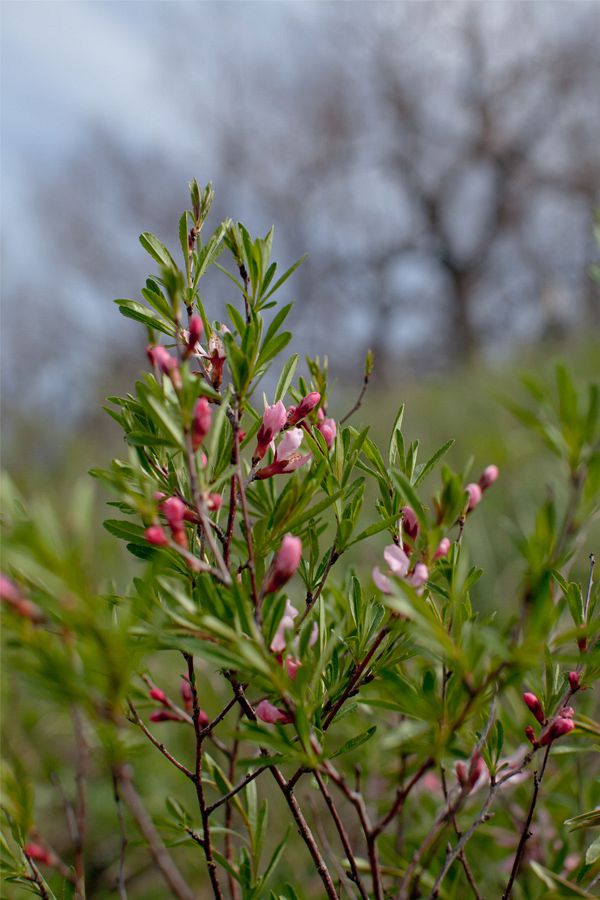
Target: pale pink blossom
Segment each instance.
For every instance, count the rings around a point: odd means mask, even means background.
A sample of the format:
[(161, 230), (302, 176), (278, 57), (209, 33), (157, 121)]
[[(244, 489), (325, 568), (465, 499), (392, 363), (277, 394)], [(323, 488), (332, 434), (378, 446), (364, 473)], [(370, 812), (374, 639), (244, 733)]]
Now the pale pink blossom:
[(285, 426), (287, 419), (287, 415), (284, 403), (280, 400), (272, 406), (266, 406), (263, 415), (262, 423), (257, 435), (257, 447), (254, 456), (255, 461), (263, 458), (272, 442)]
[(200, 397), (195, 405), (194, 414), (192, 425), (192, 443), (194, 451), (198, 450), (210, 430), (212, 413), (210, 406), (206, 397)]
[[(418, 563), (409, 574), (410, 560), (404, 550), (396, 545), (389, 545), (385, 549), (383, 554), (391, 575), (403, 579), (406, 583), (415, 588), (421, 593), (423, 588), (429, 577), (428, 567), (423, 563)], [(390, 595), (393, 591), (389, 577), (380, 571), (379, 567), (375, 567), (372, 572), (373, 579), (377, 587), (384, 593)]]
[(402, 508), (402, 524), (405, 532), (413, 543), (415, 540), (419, 531), (419, 524), (414, 510), (409, 505)]
[(265, 699), (259, 702), (255, 708), (255, 713), (260, 720), (268, 724), (289, 724), (292, 720), (290, 715), (276, 707), (267, 700)]
[(286, 648), (286, 633), (294, 628), (294, 620), (298, 615), (298, 611), (287, 598), (285, 609), (274, 636), (271, 643), (270, 648), (273, 653), (280, 654), (284, 652)]
[(331, 418), (326, 418), (318, 424), (318, 429), (325, 441), (327, 448), (331, 449), (335, 440), (337, 429), (335, 420)]
[(151, 544), (155, 546), (168, 546), (168, 538), (162, 527), (158, 525), (152, 525), (145, 530), (145, 539)]
[(434, 561), (438, 559), (446, 557), (450, 549), (451, 543), (449, 537), (444, 537), (440, 542), (435, 552), (433, 557)]
[(295, 680), (297, 673), (299, 669), (302, 665), (299, 659), (295, 657), (291, 656), (287, 656), (285, 660), (285, 667), (288, 675), (291, 680)]
[(287, 474), (299, 468), (311, 459), (311, 454), (302, 455), (298, 452), (298, 448), (302, 442), (303, 432), (301, 428), (291, 428), (284, 435), (279, 445), (275, 451), (275, 458), (272, 463), (258, 470), (255, 477), (259, 480), (265, 479), (278, 474)]

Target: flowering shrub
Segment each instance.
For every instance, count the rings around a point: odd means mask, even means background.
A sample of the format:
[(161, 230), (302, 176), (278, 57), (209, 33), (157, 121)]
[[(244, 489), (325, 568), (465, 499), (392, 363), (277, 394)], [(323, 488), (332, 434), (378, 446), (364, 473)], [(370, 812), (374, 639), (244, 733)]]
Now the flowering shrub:
[[(113, 490), (115, 515), (103, 524), (144, 566), (125, 593), (90, 578), (89, 508), (79, 495), (74, 513), (56, 516), (40, 500), (27, 509), (7, 479), (4, 486), (6, 572), (0, 585), (5, 608), (5, 657), (30, 693), (54, 712), (30, 727), (63, 735), (71, 720), (73, 784), (58, 784), (65, 828), (42, 814), (47, 788), (33, 801), (31, 783), (50, 780), (8, 749), (5, 781), (3, 858), (7, 896), (29, 889), (43, 897), (91, 895), (260, 898), (341, 897), (586, 897), (600, 878), (593, 749), (600, 727), (593, 719), (593, 687), (599, 672), (597, 597), (592, 558), (584, 583), (571, 575), (586, 548), (586, 525), (598, 508), (600, 419), (597, 386), (579, 395), (563, 368), (550, 389), (528, 381), (534, 406), (511, 406), (558, 460), (556, 483), (527, 530), (515, 532), (520, 596), (488, 598), (484, 612), (471, 596), (482, 571), (469, 564), (462, 536), (477, 524), (488, 491), (501, 490), (502, 474), (489, 462), (473, 480), (442, 463), (451, 441), (420, 462), (417, 442), (404, 443), (401, 408), (384, 451), (351, 423), (373, 370), (367, 356), (362, 393), (345, 416), (329, 400), (326, 364), (308, 358), (306, 377), (298, 376), (296, 354), (273, 370), (292, 335), (283, 329), (291, 304), (276, 310), (276, 297), (299, 263), (279, 277), (271, 256), (273, 232), (254, 240), (242, 225), (226, 221), (202, 242), (213, 191), (191, 183), (191, 207), (179, 220), (182, 266), (153, 234), (140, 236), (157, 269), (141, 291), (145, 303), (118, 299), (119, 310), (148, 329), (148, 367), (129, 395), (110, 398), (109, 413), (124, 431), (126, 457), (92, 473)], [(213, 267), (226, 277), (238, 302), (227, 304), (228, 324), (210, 321), (204, 276)], [(373, 572), (361, 573), (352, 565), (354, 547), (367, 546)], [(150, 863), (163, 882), (142, 878)], [(146, 775), (149, 755), (156, 754), (157, 769)], [(177, 797), (164, 786), (173, 774)]]

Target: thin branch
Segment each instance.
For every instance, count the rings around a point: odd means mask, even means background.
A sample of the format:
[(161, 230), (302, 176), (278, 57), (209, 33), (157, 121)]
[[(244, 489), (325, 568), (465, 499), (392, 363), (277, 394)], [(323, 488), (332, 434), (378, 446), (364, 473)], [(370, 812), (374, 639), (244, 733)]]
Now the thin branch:
[[(470, 886), (476, 900), (484, 900), (478, 889), (473, 873), (467, 859), (464, 849), (461, 849), (458, 855), (458, 858), (464, 870), (465, 876)], [(442, 787), (446, 802), (449, 803), (445, 769), (443, 765), (440, 768)], [(457, 839), (459, 841), (462, 835), (459, 829), (455, 814), (451, 812), (451, 820)]]
[(72, 712), (76, 742), (77, 758), (75, 779), (76, 787), (75, 820), (76, 824), (75, 837), (75, 865), (76, 887), (75, 891), (77, 900), (85, 900), (85, 875), (84, 848), (86, 829), (86, 783), (88, 772), (89, 750), (85, 734), (83, 721), (80, 710), (74, 705)]
[(125, 873), (125, 857), (128, 841), (122, 801), (119, 790), (119, 783), (113, 772), (113, 791), (119, 825), (119, 829), (121, 838), (120, 842), (119, 865), (117, 881), (117, 888), (120, 900), (127, 900), (126, 882)]
[(361, 662), (356, 666), (350, 679), (344, 690), (337, 701), (329, 711), (325, 718), (323, 725), (323, 731), (327, 729), (362, 677), (370, 662), (379, 647), (389, 632), (389, 628), (386, 626), (379, 631), (368, 652)]
[(193, 780), (194, 776), (191, 770), (177, 760), (155, 736), (151, 732), (144, 723), (131, 700), (129, 698), (127, 702), (130, 710), (133, 717), (132, 721), (136, 724), (155, 747), (164, 755), (166, 759), (189, 779)]
[(204, 852), (214, 896), (219, 900), (223, 900), (223, 894), (219, 883), (216, 863), (214, 858), (211, 838), (209, 818), (207, 813), (202, 776), (203, 746), (202, 729), (200, 725), (200, 709), (196, 684), (194, 662), (191, 654), (183, 653), (187, 665), (189, 682), (192, 694), (193, 712), (193, 721), (196, 741), (195, 764), (193, 779), (196, 791), (203, 829), (202, 836)]
[(522, 830), (515, 857), (506, 889), (502, 896), (502, 900), (509, 900), (512, 894), (513, 885), (518, 874), (525, 851), (526, 844), (532, 833), (530, 829), (533, 818), (541, 784), (545, 771), (551, 748), (551, 744), (548, 744), (543, 759), (542, 765), (539, 774), (535, 771), (533, 777), (534, 783), (534, 787), (526, 820)]
[(119, 785), (121, 796), (131, 813), (147, 843), (151, 854), (173, 896), (181, 900), (195, 900), (194, 893), (184, 880), (161, 839), (139, 795), (133, 785), (129, 768), (123, 764), (113, 768), (113, 774)]
[(344, 424), (361, 406), (373, 371), (373, 355), (371, 350), (369, 349), (365, 363), (365, 367), (362, 386), (360, 392), (356, 401), (352, 407), (339, 421), (340, 426)]
[(369, 900), (369, 896), (365, 888), (358, 870), (355, 857), (346, 831), (343, 822), (332, 797), (318, 769), (313, 772), (322, 795), (329, 810), (337, 830), (349, 864), (352, 875), (352, 879), (356, 885), (363, 900)]
[(223, 795), (217, 800), (208, 806), (207, 807), (207, 814), (210, 815), (221, 806), (229, 801), (241, 791), (258, 776), (269, 768), (269, 765), (265, 765), (249, 773), (235, 786), (227, 793)]
[(332, 567), (339, 558), (340, 554), (334, 545), (331, 549), (328, 561), (322, 577), (317, 588), (313, 594), (308, 593), (306, 597), (306, 604), (305, 608), (299, 617), (295, 627), (296, 631), (298, 631), (313, 608), (321, 594)]

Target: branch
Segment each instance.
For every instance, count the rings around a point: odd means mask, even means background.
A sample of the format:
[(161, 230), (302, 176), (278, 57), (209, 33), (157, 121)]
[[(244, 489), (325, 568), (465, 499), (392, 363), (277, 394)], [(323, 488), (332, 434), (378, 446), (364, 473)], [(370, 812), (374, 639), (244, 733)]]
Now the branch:
[(127, 900), (125, 873), (125, 855), (128, 841), (121, 797), (119, 791), (119, 783), (113, 772), (113, 790), (119, 824), (119, 828), (121, 837), (117, 886), (120, 900)]
[(353, 879), (363, 900), (369, 900), (369, 896), (364, 886), (358, 870), (355, 857), (347, 834), (345, 828), (334, 801), (325, 784), (319, 771), (315, 769), (314, 774), (319, 788), (328, 807), (337, 830), (349, 864)]
[(113, 767), (113, 776), (119, 785), (121, 795), (148, 844), (150, 852), (173, 896), (180, 900), (196, 900), (194, 893), (184, 880), (163, 843), (139, 795), (133, 786), (130, 769), (125, 764)]
[(188, 778), (193, 780), (194, 776), (192, 772), (184, 765), (178, 761), (154, 735), (150, 731), (142, 720), (131, 700), (129, 698), (127, 702), (133, 718), (133, 723), (137, 725), (151, 742), (165, 757), (165, 758)]

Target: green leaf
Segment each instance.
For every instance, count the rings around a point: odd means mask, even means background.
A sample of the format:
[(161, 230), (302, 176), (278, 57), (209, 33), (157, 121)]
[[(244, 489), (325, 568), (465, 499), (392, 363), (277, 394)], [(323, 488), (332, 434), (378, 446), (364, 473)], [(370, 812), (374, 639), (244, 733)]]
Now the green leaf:
[(425, 513), (421, 503), (414, 489), (406, 475), (396, 470), (392, 472), (392, 477), (397, 486), (408, 502), (413, 509), (421, 527), (425, 530), (427, 527), (427, 522)]
[(139, 239), (142, 246), (152, 257), (159, 264), (173, 270), (177, 269), (176, 265), (171, 255), (168, 250), (157, 237), (150, 233), (146, 232), (141, 234)]
[(338, 757), (353, 750), (369, 741), (373, 737), (377, 730), (377, 726), (371, 726), (367, 730), (345, 742), (330, 758), (333, 759)]
[[(401, 432), (403, 417), (405, 408), (404, 404), (402, 404), (397, 414), (393, 425), (389, 443), (388, 456), (390, 467), (393, 467), (396, 463), (398, 451), (396, 438), (396, 434)], [(404, 460), (401, 460), (402, 468), (404, 465)]]
[(275, 284), (270, 291), (263, 299), (266, 300), (274, 294), (288, 279), (304, 261), (308, 254), (304, 254), (301, 258), (294, 263), (281, 277)]
[(414, 482), (414, 486), (418, 487), (429, 473), (455, 442), (453, 438), (446, 442), (437, 450), (434, 453), (427, 462), (417, 467), (417, 476)]
[(141, 304), (131, 300), (124, 300), (121, 299), (113, 301), (117, 304), (122, 315), (142, 323), (148, 327), (161, 332), (171, 337), (175, 336), (175, 326), (165, 321), (150, 311)]
[(276, 402), (282, 399), (287, 393), (295, 372), (299, 358), (298, 354), (293, 354), (287, 361), (283, 368), (277, 384), (274, 400)]

